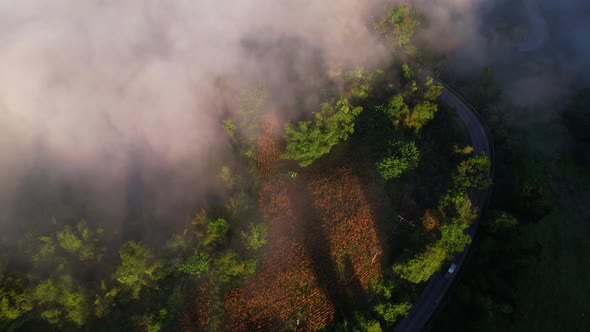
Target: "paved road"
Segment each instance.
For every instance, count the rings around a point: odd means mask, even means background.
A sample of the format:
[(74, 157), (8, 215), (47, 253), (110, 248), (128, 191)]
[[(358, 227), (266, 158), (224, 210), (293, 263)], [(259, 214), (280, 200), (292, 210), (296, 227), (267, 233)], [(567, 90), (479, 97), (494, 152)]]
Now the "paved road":
[[(439, 308), (439, 304), (448, 290), (457, 274), (471, 246), (467, 245), (463, 252), (456, 254), (453, 261), (457, 265), (457, 269), (450, 279), (443, 277), (448, 265), (443, 266), (443, 269), (432, 276), (419, 298), (415, 303), (406, 317), (396, 326), (396, 331), (406, 331), (411, 332), (422, 331)], [(483, 151), (489, 156), (493, 164), (493, 155), (494, 153), (490, 135), (488, 130), (484, 123), (480, 120), (474, 110), (457, 94), (451, 91), (448, 87), (444, 87), (441, 94), (441, 99), (443, 103), (456, 110), (469, 132), (474, 150), (477, 153)], [(473, 204), (479, 208), (478, 216), (475, 222), (468, 228), (467, 232), (473, 239), (482, 212), (486, 205), (490, 189), (477, 193), (471, 196)]]

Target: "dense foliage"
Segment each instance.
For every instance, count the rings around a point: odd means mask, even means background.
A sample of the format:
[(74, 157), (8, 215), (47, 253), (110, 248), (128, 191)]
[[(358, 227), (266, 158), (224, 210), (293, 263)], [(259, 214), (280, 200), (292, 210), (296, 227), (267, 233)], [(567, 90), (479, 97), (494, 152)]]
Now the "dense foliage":
[(402, 82), (403, 86), (402, 91), (394, 95), (384, 104), (377, 108), (385, 113), (392, 121), (396, 126), (400, 125), (412, 129), (418, 134), (423, 126), (433, 119), (438, 108), (436, 101), (440, 95), (442, 87), (440, 84), (434, 82), (431, 77), (427, 77), (422, 85), (415, 81), (413, 72), (407, 64), (402, 65), (403, 77)]
[[(402, 278), (414, 283), (420, 283), (426, 281), (439, 269), (446, 260), (451, 259), (454, 253), (463, 251), (464, 247), (471, 242), (470, 236), (465, 234), (465, 230), (476, 218), (476, 208), (473, 207), (468, 195), (470, 189), (483, 189), (485, 185), (489, 184), (489, 180), (475, 181), (475, 179), (488, 179), (489, 169), (489, 160), (485, 154), (477, 154), (461, 162), (453, 179), (454, 185), (441, 199), (439, 203), (437, 214), (442, 220), (438, 229), (440, 234), (438, 240), (429, 245), (425, 250), (406, 262), (395, 265), (393, 269)], [(473, 164), (483, 165), (476, 170), (464, 166)]]
[(396, 178), (413, 169), (416, 167), (419, 159), (419, 152), (414, 142), (403, 142), (400, 141), (396, 142), (391, 142), (390, 144), (392, 151), (391, 155), (385, 158), (377, 163), (377, 168), (381, 176), (386, 180), (390, 180)]
[(392, 8), (382, 17), (378, 21), (375, 27), (376, 31), (382, 34), (385, 39), (393, 49), (402, 49), (410, 54), (414, 54), (417, 51), (411, 42), (413, 37), (419, 24), (417, 14), (413, 8), (408, 4), (403, 4)]
[(295, 126), (291, 124), (287, 124), (285, 130), (285, 139), (287, 143), (286, 149), (287, 151), (282, 158), (297, 160), (302, 167), (310, 165), (313, 161), (330, 152), (333, 147), (341, 141), (348, 139), (349, 135), (354, 132), (354, 119), (362, 112), (362, 107), (351, 107), (347, 98), (341, 98), (336, 101), (321, 104), (321, 111), (314, 114), (314, 121), (301, 121)]
[[(573, 100), (574, 109), (567, 109), (562, 118), (552, 118), (550, 126), (522, 129), (522, 123), (512, 123), (510, 119), (513, 114), (520, 111), (501, 102), (500, 90), (495, 80), (493, 71), (488, 67), (480, 76), (459, 83), (460, 92), (479, 109), (494, 132), (493, 136), (496, 150), (496, 174), (490, 209), (483, 216), (472, 250), (474, 254), (467, 260), (453, 296), (433, 324), (436, 331), (521, 331), (528, 330), (543, 331), (580, 329), (580, 314), (571, 313), (574, 320), (564, 319), (571, 312), (571, 308), (580, 306), (582, 302), (566, 303), (588, 282), (575, 277), (566, 271), (573, 270), (579, 272), (579, 265), (574, 257), (581, 249), (579, 244), (588, 242), (584, 237), (577, 237), (584, 224), (583, 217), (577, 216), (575, 211), (579, 205), (578, 198), (590, 179), (581, 171), (577, 171), (576, 160), (580, 155), (567, 156), (564, 151), (576, 150), (578, 142), (562, 145), (556, 155), (542, 153), (542, 157), (531, 151), (531, 147), (523, 134), (526, 130), (544, 133), (545, 142), (563, 140), (562, 133), (554, 130), (564, 125), (560, 121), (570, 122), (568, 112), (574, 110), (584, 98)], [(485, 160), (472, 160), (461, 167), (463, 174), (456, 174), (454, 178), (460, 183), (485, 184), (486, 180), (471, 176), (471, 171), (485, 166)], [(459, 325), (455, 321), (468, 314), (471, 319)], [(579, 186), (563, 185), (573, 177)], [(532, 145), (537, 146), (544, 144), (535, 136)], [(570, 250), (565, 249), (564, 245), (566, 237)], [(586, 112), (587, 108), (581, 107), (576, 112)], [(560, 273), (547, 273), (557, 268)], [(556, 301), (561, 304), (555, 312)], [(538, 115), (539, 109), (535, 108), (533, 113)], [(564, 207), (552, 213), (559, 205)], [(575, 129), (570, 132), (577, 136)], [(564, 227), (564, 219), (569, 226)], [(545, 301), (549, 296), (553, 301)], [(548, 174), (564, 174), (558, 176)]]

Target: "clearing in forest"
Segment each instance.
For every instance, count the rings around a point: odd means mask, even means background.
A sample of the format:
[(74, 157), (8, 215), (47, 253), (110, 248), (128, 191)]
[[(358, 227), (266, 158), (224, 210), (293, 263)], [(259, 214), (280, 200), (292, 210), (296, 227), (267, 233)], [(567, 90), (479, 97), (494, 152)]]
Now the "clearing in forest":
[(225, 293), (223, 331), (262, 331), (289, 325), (312, 331), (320, 329), (334, 319), (341, 299), (355, 297), (366, 292), (371, 282), (381, 279), (381, 268), (379, 256), (381, 249), (375, 222), (363, 184), (350, 168), (345, 166), (336, 167), (327, 172), (310, 169), (294, 178), (289, 176), (280, 157), (280, 151), (276, 125), (266, 120), (263, 134), (258, 141), (258, 164), (260, 179), (259, 207), (268, 226), (269, 236), (268, 251), (257, 274), (240, 287)]

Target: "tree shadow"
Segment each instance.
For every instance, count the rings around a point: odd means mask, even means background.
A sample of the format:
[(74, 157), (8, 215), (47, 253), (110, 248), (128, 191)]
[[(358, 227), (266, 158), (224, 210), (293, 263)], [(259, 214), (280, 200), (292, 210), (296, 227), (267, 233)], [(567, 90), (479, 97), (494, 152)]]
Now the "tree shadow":
[(368, 306), (369, 300), (365, 291), (362, 286), (361, 282), (349, 256), (347, 254), (344, 260), (344, 280), (341, 284), (340, 295), (344, 301), (345, 307), (344, 305), (343, 315), (349, 316), (355, 308), (363, 308)]
[[(307, 174), (302, 174), (300, 180), (293, 184), (291, 189), (295, 196), (294, 201), (295, 211), (299, 214), (296, 218), (302, 222), (299, 235), (303, 244), (318, 286), (335, 310), (335, 317), (348, 317), (361, 307), (365, 307), (368, 302), (368, 296), (362, 285), (358, 273), (355, 269), (350, 256), (347, 252), (339, 263), (331, 254), (329, 231), (325, 224), (325, 220), (321, 220), (321, 211), (314, 205), (313, 196), (305, 184)], [(315, 168), (314, 172), (330, 172), (330, 168), (319, 170)], [(343, 209), (355, 209), (352, 207), (342, 206)]]
[(294, 183), (292, 188), (295, 193), (295, 209), (296, 213), (301, 214), (296, 218), (302, 221), (302, 226), (300, 229), (300, 234), (307, 256), (311, 263), (311, 267), (321, 289), (337, 312), (341, 309), (342, 298), (340, 292), (341, 283), (337, 267), (335, 263), (330, 256), (330, 247), (328, 237), (320, 219), (320, 211), (315, 210), (313, 199), (311, 194), (304, 185), (302, 180), (301, 182)]

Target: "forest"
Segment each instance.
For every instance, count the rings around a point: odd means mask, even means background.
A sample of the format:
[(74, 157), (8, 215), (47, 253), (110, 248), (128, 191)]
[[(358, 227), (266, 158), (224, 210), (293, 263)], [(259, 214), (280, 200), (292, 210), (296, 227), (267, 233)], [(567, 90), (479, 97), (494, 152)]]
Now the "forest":
[(44, 199), (42, 193), (23, 192), (23, 209), (44, 212), (47, 221), (41, 226), (20, 225), (18, 239), (3, 239), (0, 260), (0, 330), (7, 331), (33, 330), (184, 331), (354, 330), (387, 331), (406, 315), (428, 279), (472, 240), (464, 231), (478, 216), (469, 194), (492, 184), (488, 177), (490, 162), (485, 154), (474, 154), (462, 124), (453, 111), (438, 102), (442, 86), (420, 71), (429, 58), (412, 42), (422, 18), (415, 9), (405, 4), (387, 8), (373, 23), (373, 30), (391, 51), (404, 53), (378, 68), (343, 68), (321, 72), (321, 100), (296, 118), (286, 121), (277, 110), (272, 90), (263, 85), (239, 89), (228, 88), (228, 103), (235, 110), (217, 125), (227, 133), (227, 157), (212, 161), (220, 190), (192, 209), (181, 227), (160, 227), (167, 240), (157, 242), (141, 236), (158, 218), (145, 202), (136, 202), (126, 217), (130, 223), (123, 233), (101, 224), (92, 206), (65, 189), (59, 204)]
[[(303, 2), (299, 0), (101, 1), (27, 0), (0, 3), (0, 220), (0, 331), (552, 331), (590, 331), (589, 208), (590, 59), (588, 1), (518, 0), (332, 0)], [(473, 116), (486, 137), (490, 159), (484, 153), (464, 112)]]
[[(517, 112), (512, 105), (507, 105), (501, 98), (502, 90), (492, 69), (488, 68), (471, 80), (457, 82), (458, 88), (477, 105), (490, 125), (498, 129), (493, 133), (497, 153), (496, 164), (496, 180), (489, 210), (483, 215), (474, 248), (463, 275), (455, 290), (456, 295), (445, 304), (444, 308), (432, 324), (435, 331), (495, 331), (499, 329), (514, 331), (532, 329), (549, 331), (558, 327), (573, 331), (584, 331), (587, 324), (571, 308), (583, 305), (584, 300), (572, 294), (583, 287), (578, 279), (583, 273), (573, 276), (571, 271), (586, 270), (586, 264), (578, 264), (583, 258), (577, 253), (586, 241), (579, 237), (584, 227), (588, 214), (580, 200), (587, 192), (589, 177), (583, 170), (588, 162), (586, 145), (588, 140), (584, 133), (588, 132), (588, 90), (583, 89), (574, 94), (561, 108), (560, 113), (551, 118), (551, 122), (539, 124), (540, 128), (518, 128), (509, 118), (509, 112)], [(559, 152), (554, 151), (542, 153), (531, 147), (531, 138), (536, 130), (550, 133), (559, 143)], [(547, 290), (533, 285), (542, 285), (563, 301), (563, 307), (549, 318), (545, 317), (549, 304), (544, 300)], [(467, 314), (473, 319), (458, 327), (452, 319)], [(563, 262), (562, 273), (546, 273), (559, 262)], [(562, 228), (564, 220), (568, 220), (571, 229)], [(576, 316), (575, 320), (563, 320), (567, 316)], [(573, 245), (562, 248), (562, 241)], [(565, 281), (564, 287), (551, 288)]]

